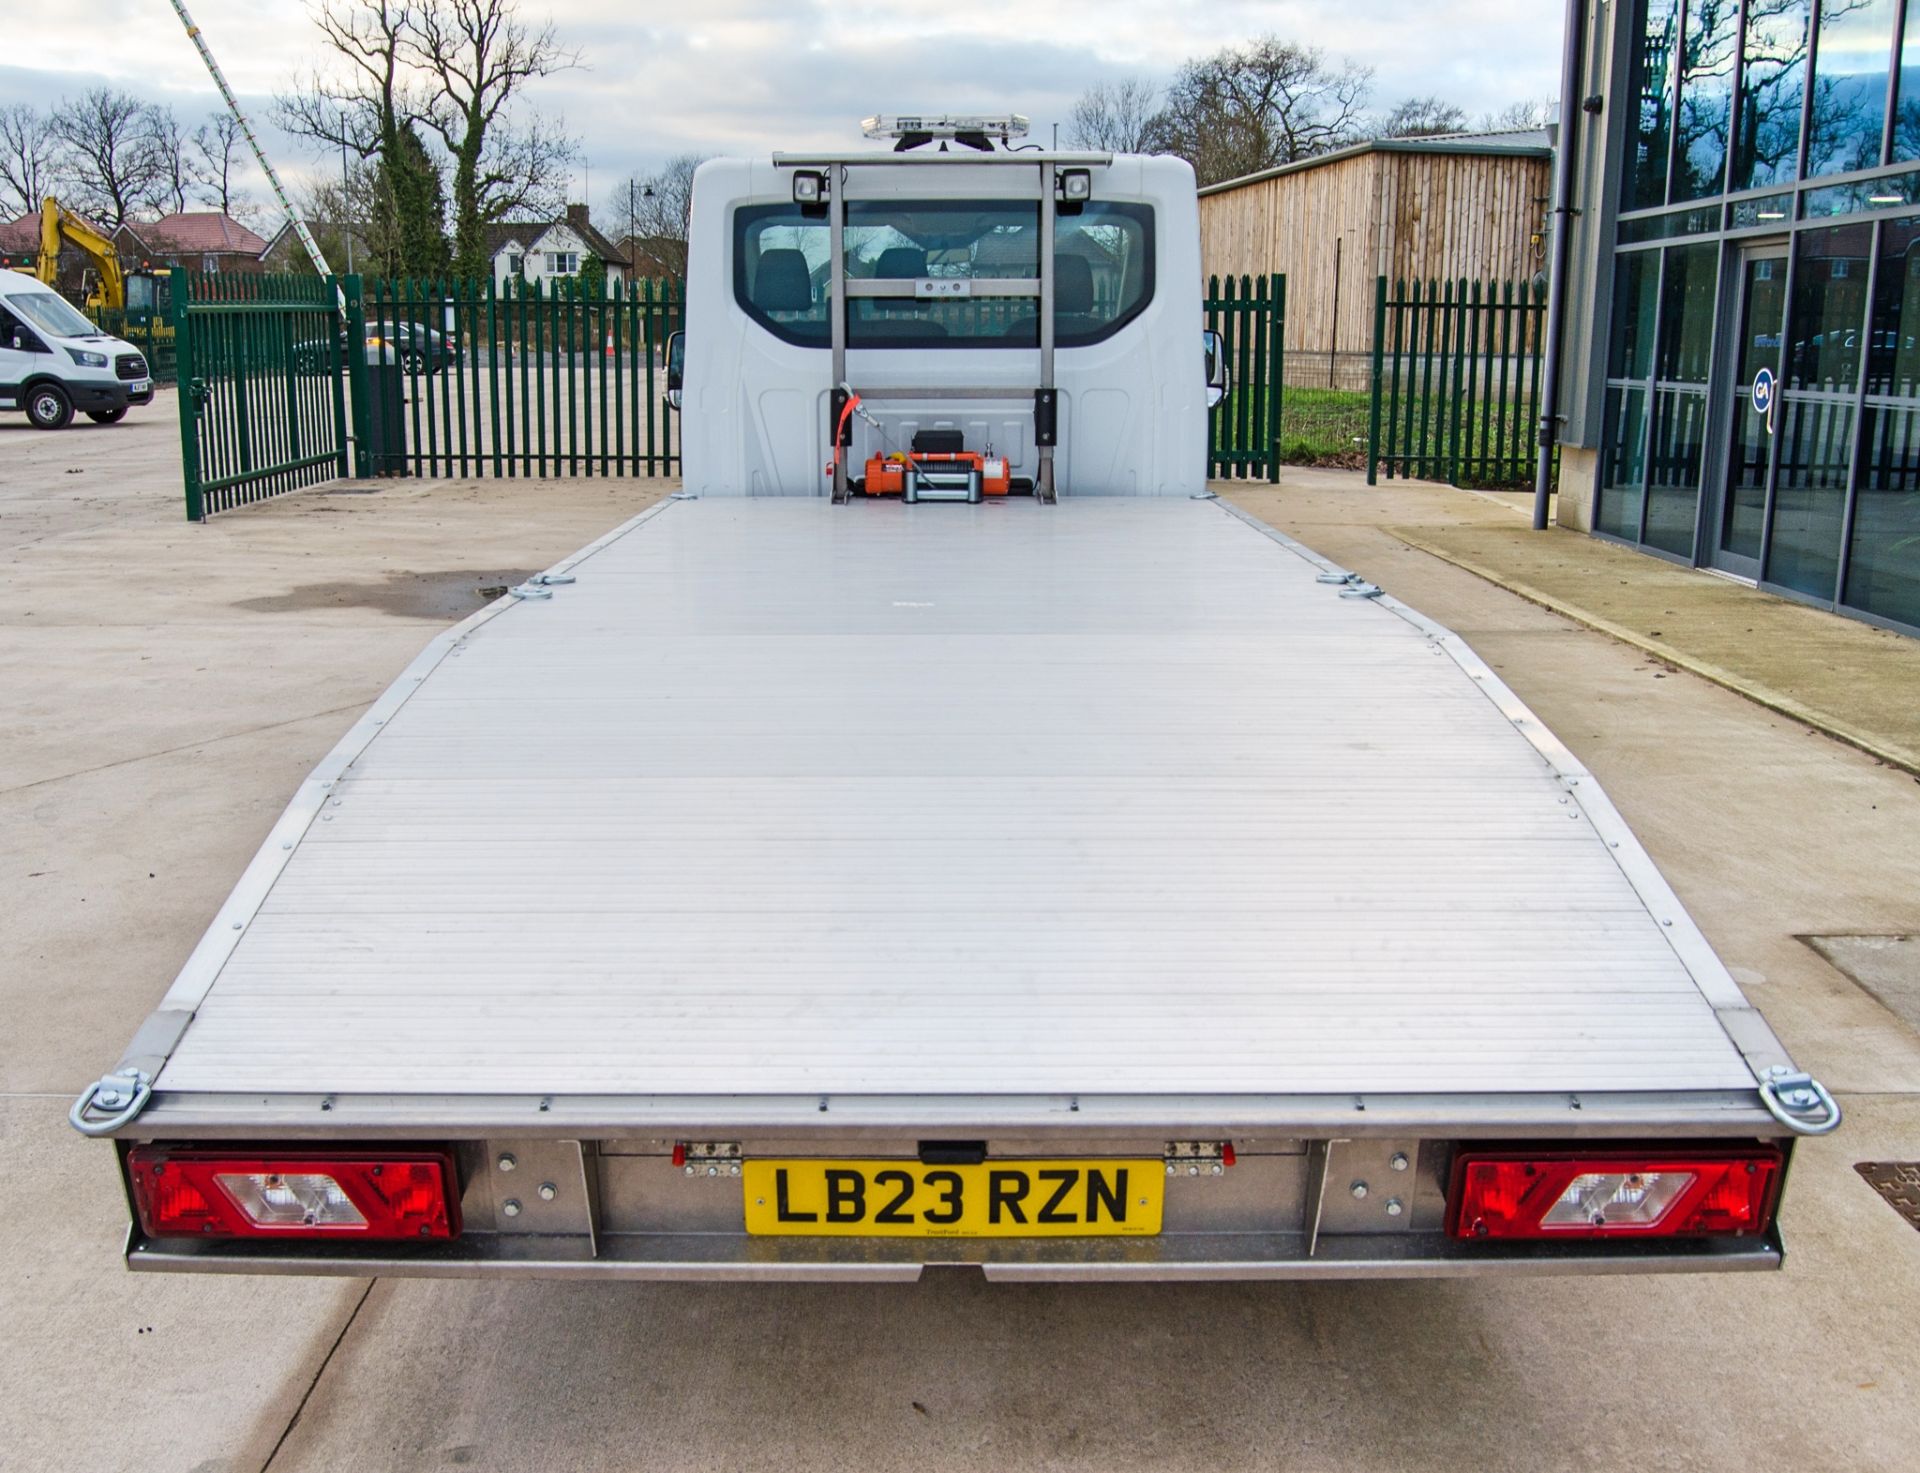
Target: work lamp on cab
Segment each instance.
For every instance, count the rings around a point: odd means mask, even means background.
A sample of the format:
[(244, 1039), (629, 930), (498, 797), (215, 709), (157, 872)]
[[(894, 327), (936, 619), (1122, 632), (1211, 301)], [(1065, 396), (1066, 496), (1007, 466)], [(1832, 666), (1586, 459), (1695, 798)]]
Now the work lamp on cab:
[(803, 206), (818, 205), (825, 200), (827, 188), (827, 175), (822, 171), (796, 170), (792, 179), (792, 198), (795, 203)]

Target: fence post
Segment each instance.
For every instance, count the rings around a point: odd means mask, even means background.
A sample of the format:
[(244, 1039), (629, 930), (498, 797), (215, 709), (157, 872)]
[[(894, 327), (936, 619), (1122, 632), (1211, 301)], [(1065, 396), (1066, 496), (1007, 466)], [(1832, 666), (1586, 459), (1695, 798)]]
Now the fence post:
[[(1220, 406), (1216, 405), (1208, 408), (1206, 438), (1206, 477), (1210, 480), (1216, 477), (1218, 472), (1217, 445), (1221, 417)], [(1214, 275), (1208, 278), (1203, 306), (1205, 328), (1218, 333), (1219, 329), (1218, 300), (1220, 292), (1219, 277)], [(1224, 367), (1227, 362), (1227, 348), (1223, 338), (1219, 347), (1220, 361)]]
[(1387, 278), (1383, 275), (1376, 277), (1373, 325), (1370, 402), (1366, 478), (1369, 486), (1377, 485), (1377, 460), (1379, 449), (1383, 385), (1384, 344), (1387, 296)]
[(345, 307), (345, 340), (343, 348), (350, 399), (353, 443), (353, 477), (357, 479), (371, 478), (370, 443), (371, 439), (369, 386), (366, 373), (365, 320), (362, 276), (355, 274), (339, 278)]
[(1283, 398), (1284, 394), (1286, 294), (1286, 275), (1274, 272), (1269, 279), (1272, 304), (1270, 331), (1272, 335), (1268, 367), (1271, 376), (1268, 397), (1268, 481), (1276, 485), (1280, 479)]
[(1449, 283), (1448, 292), (1454, 296), (1451, 365), (1442, 365), (1447, 379), (1446, 391), (1450, 402), (1447, 424), (1447, 460), (1449, 484), (1458, 485), (1461, 478), (1461, 440), (1463, 429), (1463, 408), (1461, 387), (1469, 319), (1467, 278), (1461, 277), (1456, 283)]
[(186, 514), (190, 521), (205, 521), (205, 513), (201, 479), (198, 414), (201, 398), (194, 375), (195, 366), (189, 316), (190, 278), (184, 271), (174, 274), (170, 313), (174, 327), (177, 404), (182, 459)]

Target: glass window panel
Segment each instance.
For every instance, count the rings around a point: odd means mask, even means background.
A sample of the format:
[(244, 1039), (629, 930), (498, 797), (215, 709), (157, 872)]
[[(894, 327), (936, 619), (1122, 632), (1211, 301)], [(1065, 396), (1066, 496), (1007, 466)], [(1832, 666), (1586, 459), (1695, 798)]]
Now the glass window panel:
[(1757, 188), (1792, 181), (1796, 173), (1811, 24), (1811, 0), (1755, 0), (1748, 22), (1740, 111), (1734, 150), (1733, 189)]
[(1651, 368), (1659, 258), (1659, 252), (1623, 253), (1617, 257), (1612, 312), (1612, 336), (1609, 349), (1608, 377), (1644, 380)]
[(1895, 91), (1896, 97), (1891, 160), (1898, 162), (1920, 159), (1920, 7), (1909, 3), (1901, 45)]
[(1852, 608), (1920, 626), (1920, 220), (1887, 221), (1882, 227), (1870, 334), (1866, 408), (1864, 412), (1857, 499), (1843, 599)]
[(1706, 396), (1703, 390), (1655, 390), (1652, 444), (1648, 467), (1645, 542), (1649, 545), (1687, 558), (1692, 555), (1697, 518), (1706, 428)]
[(1765, 576), (1771, 582), (1823, 600), (1834, 597), (1856, 407), (1851, 397), (1802, 397), (1789, 393), (1782, 396), (1779, 428), (1781, 437), (1772, 529)]
[(1619, 240), (1624, 244), (1647, 242), (1714, 231), (1719, 228), (1720, 210), (1719, 206), (1697, 207), (1669, 213), (1622, 220), (1619, 227)]
[(1646, 391), (1640, 387), (1608, 388), (1605, 400), (1605, 434), (1602, 446), (1601, 484), (1597, 499), (1595, 528), (1629, 540), (1638, 540), (1644, 467), (1645, 417)]
[(1706, 384), (1711, 364), (1712, 333), (1717, 279), (1718, 246), (1698, 245), (1668, 249), (1662, 294), (1657, 378), (1663, 381)]
[(1737, 201), (1728, 206), (1728, 229), (1741, 229), (1759, 226), (1772, 226), (1791, 218), (1793, 199), (1791, 192)]
[(1920, 173), (1910, 172), (1856, 183), (1809, 191), (1805, 196), (1805, 213), (1809, 219), (1896, 207), (1920, 202)]
[(1920, 406), (1869, 406), (1865, 413), (1860, 481), (1843, 602), (1852, 608), (1920, 627)]
[(1645, 27), (1635, 41), (1632, 75), (1632, 95), (1637, 99), (1622, 209), (1630, 209), (1666, 204), (1667, 164), (1672, 125), (1672, 107), (1680, 9), (1678, 0), (1647, 0)]
[(1736, 368), (1727, 478), (1717, 532), (1718, 548), (1743, 558), (1758, 560), (1762, 549), (1761, 532), (1773, 438), (1768, 432), (1768, 417), (1753, 408), (1750, 389), (1761, 369), (1777, 374), (1780, 366), (1783, 324), (1786, 314), (1787, 261), (1782, 257), (1750, 257), (1743, 267), (1742, 316), (1735, 335)]
[(1788, 338), (1786, 389), (1855, 392), (1864, 317), (1873, 225), (1864, 223), (1801, 232), (1798, 238)]
[(1869, 395), (1920, 399), (1920, 221), (1889, 221), (1882, 229), (1878, 275), (1873, 310), (1866, 391)]
[(1687, 12), (1679, 74), (1678, 142), (1672, 198), (1676, 201), (1720, 194), (1724, 186), (1732, 81), (1738, 47), (1738, 0), (1692, 0)]
[(1828, 0), (1822, 11), (1817, 35), (1806, 173), (1808, 177), (1870, 168), (1879, 165), (1889, 79), (1888, 71), (1897, 5), (1894, 0)]

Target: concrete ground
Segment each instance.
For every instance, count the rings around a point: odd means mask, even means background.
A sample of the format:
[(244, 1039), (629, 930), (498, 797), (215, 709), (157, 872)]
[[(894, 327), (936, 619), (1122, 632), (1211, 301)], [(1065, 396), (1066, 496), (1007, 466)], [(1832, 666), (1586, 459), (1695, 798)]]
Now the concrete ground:
[(1464, 493), (1403, 483), (1369, 493), (1355, 475), (1300, 472), (1238, 500), (1466, 635), (1595, 771), (1790, 1048), (1847, 1099), (1848, 1127), (1800, 1149), (1785, 1208), (1789, 1267), (1762, 1276), (1133, 1288), (989, 1287), (975, 1276), (934, 1274), (918, 1285), (827, 1288), (200, 1278), (127, 1275), (117, 1258), (124, 1217), (108, 1147), (75, 1137), (62, 1118), (74, 1090), (116, 1058), (306, 770), (431, 634), (494, 588), (581, 545), (659, 494), (648, 482), (442, 483), (313, 491), (193, 527), (181, 521), (169, 402), (119, 427), (40, 435), (0, 419), (0, 691), (0, 1010), (0, 1469), (362, 1469), (1127, 1469), (1912, 1468), (1920, 1374), (1920, 1238), (1852, 1170), (1853, 1162), (1920, 1157), (1920, 1036), (1797, 937), (1920, 932), (1920, 788), (1910, 776), (1407, 546), (1386, 527), (1446, 524)]
[(1530, 600), (1728, 687), (1920, 775), (1920, 640), (1829, 613), (1737, 582), (1668, 563), (1588, 535), (1556, 528), (1537, 535), (1528, 524), (1526, 497), (1453, 497), (1444, 514), (1391, 529), (1403, 542), (1482, 576)]

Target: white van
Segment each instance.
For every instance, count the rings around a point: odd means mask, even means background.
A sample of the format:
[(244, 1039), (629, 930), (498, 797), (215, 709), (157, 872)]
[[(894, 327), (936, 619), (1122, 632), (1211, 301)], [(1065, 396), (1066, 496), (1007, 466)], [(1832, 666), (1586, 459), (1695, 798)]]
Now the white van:
[(37, 429), (65, 428), (76, 410), (105, 425), (122, 420), (130, 405), (151, 403), (154, 393), (150, 367), (144, 355), (129, 343), (105, 334), (85, 316), (36, 278), (13, 270), (0, 270), (0, 410), (22, 410)]

